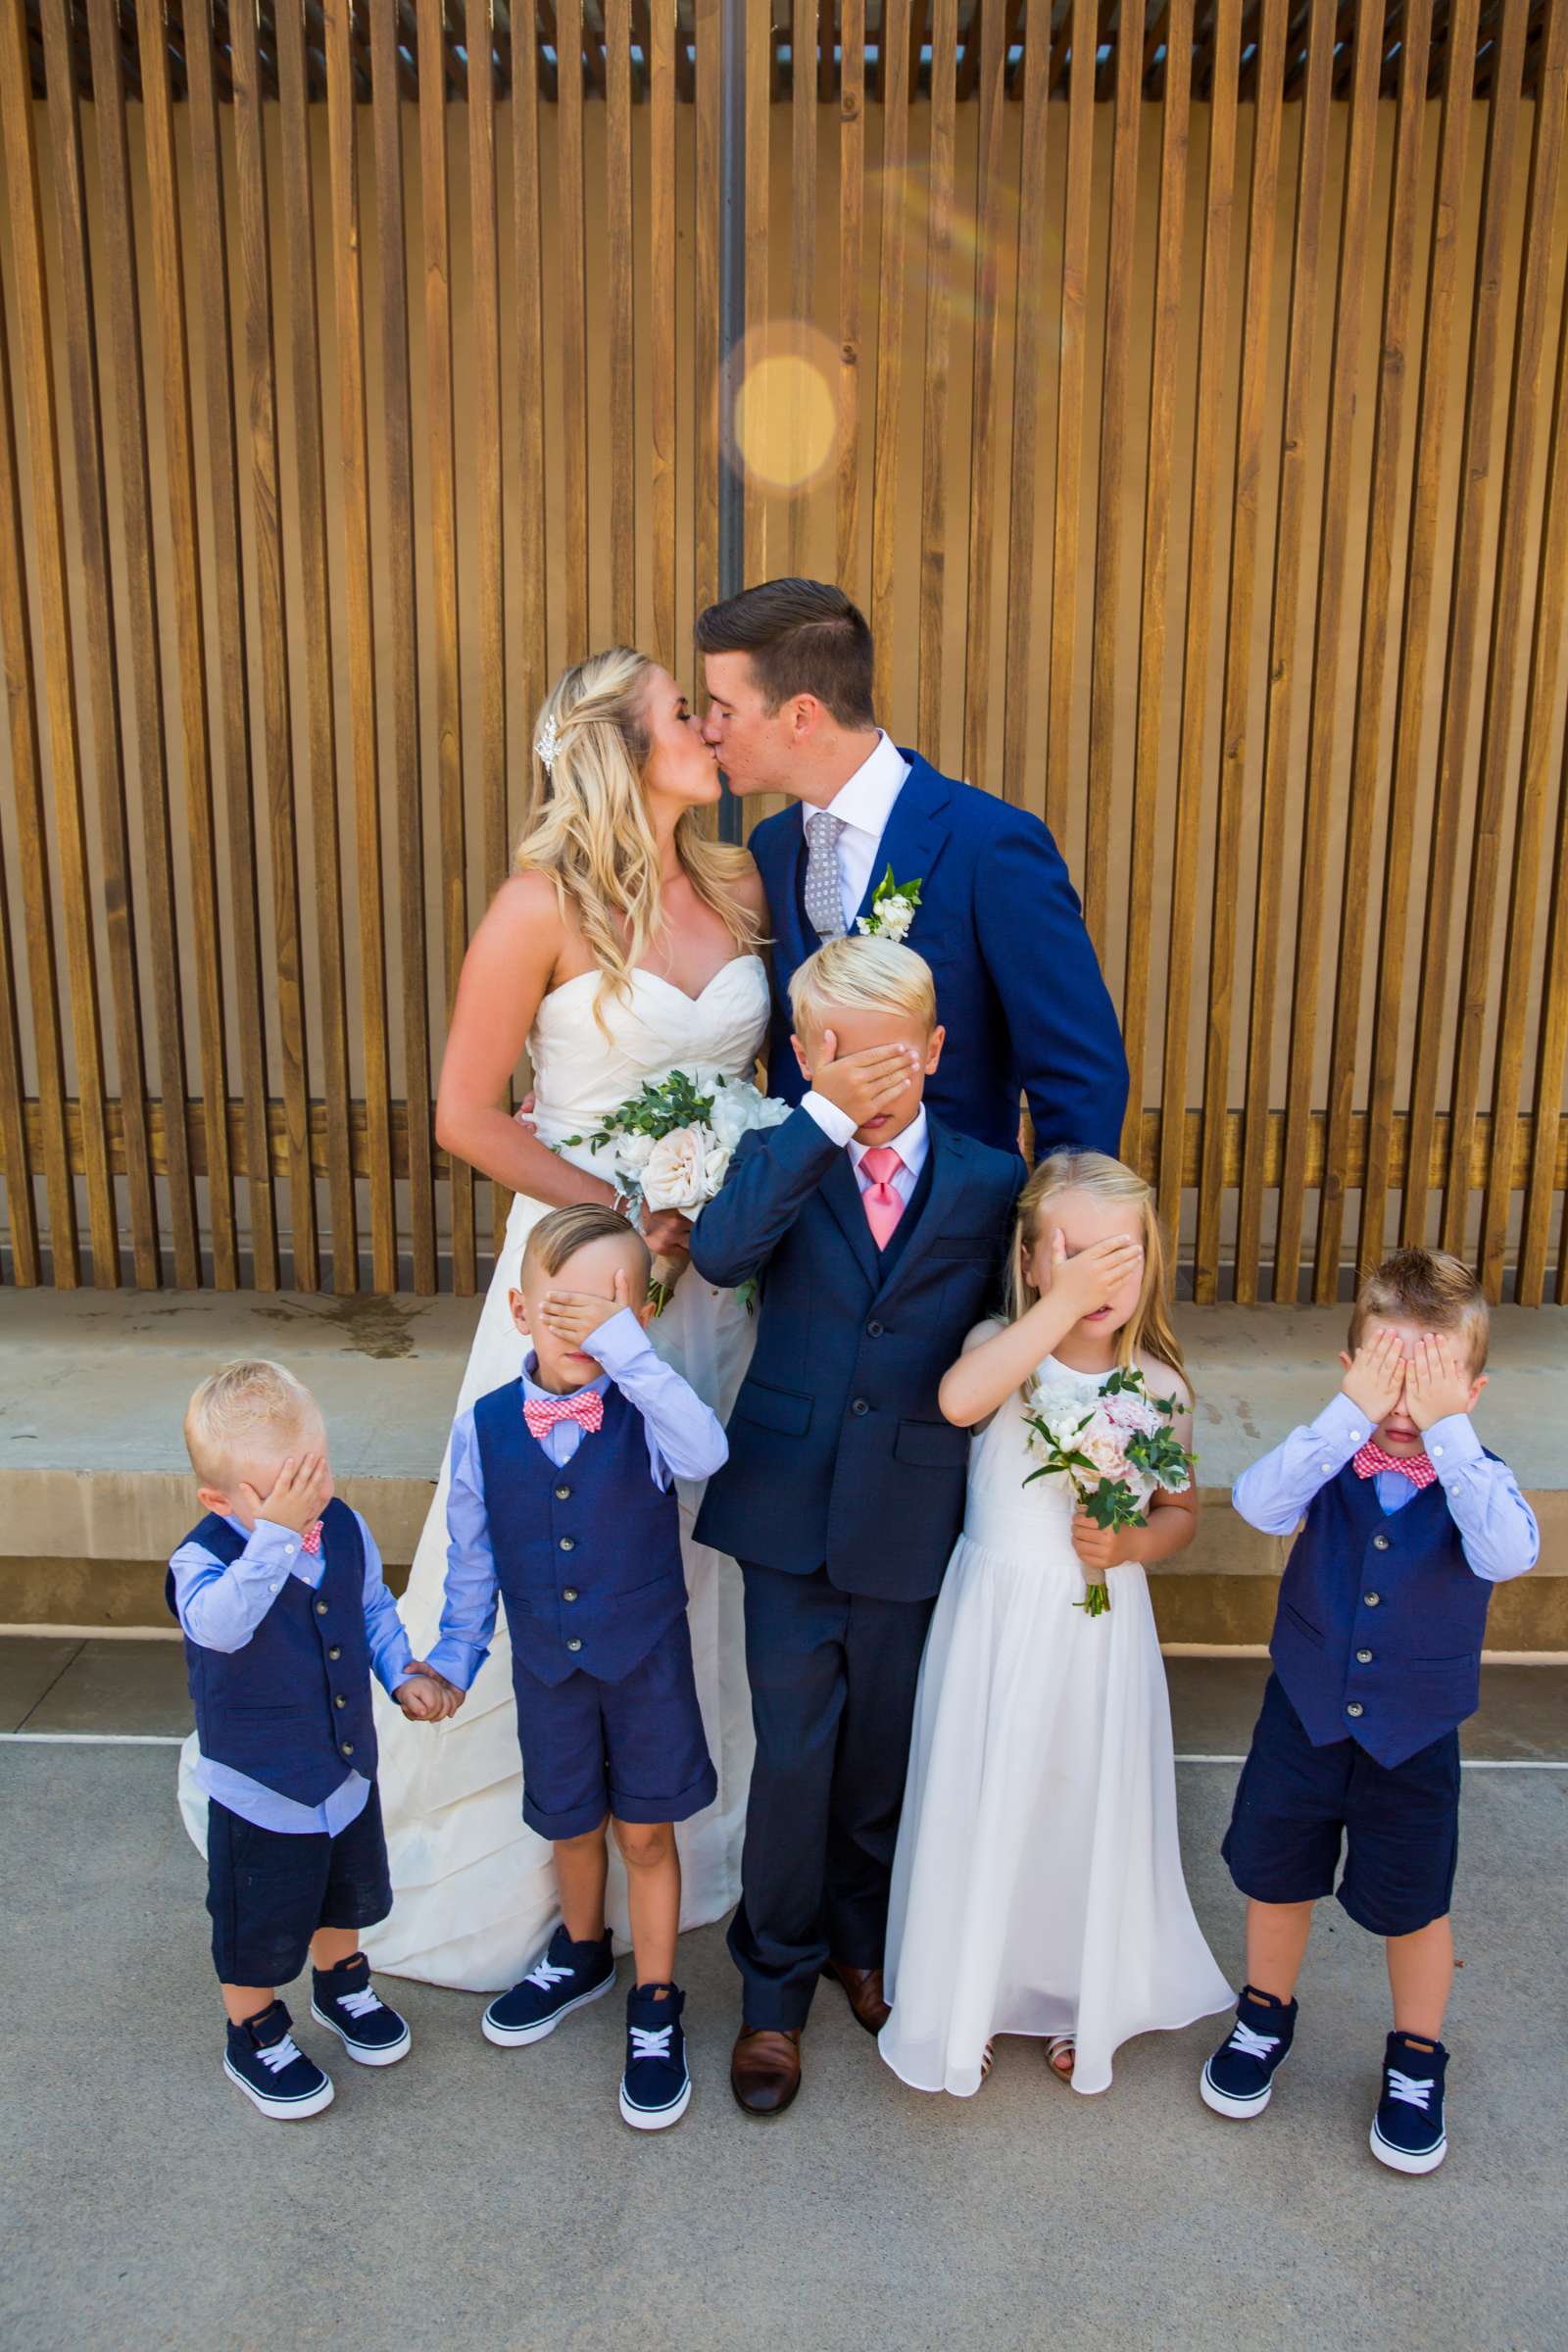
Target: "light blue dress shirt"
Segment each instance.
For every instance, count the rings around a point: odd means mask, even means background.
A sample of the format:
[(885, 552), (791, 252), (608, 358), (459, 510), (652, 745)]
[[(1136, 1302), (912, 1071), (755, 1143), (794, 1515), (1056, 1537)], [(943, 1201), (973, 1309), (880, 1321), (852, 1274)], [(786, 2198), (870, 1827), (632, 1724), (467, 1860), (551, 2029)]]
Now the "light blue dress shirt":
[[(244, 1648), (264, 1619), (287, 1575), (316, 1590), (325, 1567), (322, 1555), (306, 1552), (299, 1531), (261, 1518), (248, 1536), (242, 1522), (230, 1516), (226, 1523), (245, 1540), (245, 1550), (227, 1566), (196, 1542), (186, 1542), (172, 1558), (176, 1609), (182, 1631), (197, 1645), (229, 1654)], [(254, 1826), (287, 1834), (341, 1834), (363, 1811), (371, 1783), (353, 1770), (321, 1805), (316, 1808), (286, 1797), (231, 1768), (198, 1755), (193, 1778), (204, 1792)], [(363, 1516), (356, 1511), (365, 1554), (364, 1606), (371, 1668), (390, 1694), (409, 1677), (413, 1661), (411, 1644), (383, 1577), (379, 1551)]]
[[(1535, 1567), (1540, 1544), (1538, 1523), (1506, 1464), (1486, 1456), (1468, 1414), (1454, 1414), (1430, 1426), (1424, 1446), (1442, 1486), (1468, 1563), (1477, 1575), (1494, 1584), (1511, 1580)], [(1232, 1499), (1240, 1515), (1262, 1532), (1284, 1536), (1294, 1532), (1317, 1492), (1344, 1469), (1376, 1430), (1342, 1390), (1311, 1424), (1299, 1427), (1235, 1481)], [(1376, 1494), (1385, 1513), (1402, 1509), (1420, 1491), (1402, 1473), (1384, 1471), (1376, 1474)]]
[[(604, 1394), (612, 1382), (644, 1418), (652, 1480), (662, 1489), (675, 1477), (699, 1480), (709, 1478), (728, 1457), (727, 1438), (715, 1415), (681, 1377), (657, 1354), (636, 1315), (622, 1308), (585, 1340), (584, 1347), (604, 1367), (602, 1375), (580, 1392)], [(489, 1532), (480, 1459), (471, 1408), (459, 1416), (452, 1433), (448, 1529), (448, 1563), (439, 1638), (426, 1662), (455, 1686), (467, 1690), (487, 1656), (496, 1622), (499, 1589)], [(556, 1466), (563, 1468), (592, 1436), (579, 1423), (564, 1419), (536, 1440)], [(561, 1400), (535, 1384), (536, 1355), (527, 1355), (521, 1381), (524, 1399)]]

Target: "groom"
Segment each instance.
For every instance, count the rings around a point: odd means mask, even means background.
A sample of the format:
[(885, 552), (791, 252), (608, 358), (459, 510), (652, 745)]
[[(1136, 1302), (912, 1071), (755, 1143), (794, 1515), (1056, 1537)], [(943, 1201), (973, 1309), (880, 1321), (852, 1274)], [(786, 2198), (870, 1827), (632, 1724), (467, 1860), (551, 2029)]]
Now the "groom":
[(827, 938), (854, 931), (862, 916), (881, 929), (875, 896), (891, 871), (893, 896), (918, 899), (907, 931), (899, 907), (886, 927), (920, 953), (936, 976), (940, 1020), (963, 1049), (945, 1057), (926, 1091), (931, 1107), (951, 1125), (982, 1142), (1010, 1149), (1018, 1138), (1020, 1094), (1028, 1102), (1039, 1154), (1062, 1145), (1118, 1153), (1128, 1079), (1119, 1027), (1061, 856), (1039, 818), (936, 771), (918, 752), (899, 749), (878, 724), (872, 698), (872, 637), (865, 619), (843, 590), (816, 581), (781, 578), (705, 610), (695, 631), (710, 704), (704, 730), (736, 796), (781, 792), (800, 804), (759, 823), (749, 842), (765, 886), (773, 934), (769, 1086), (794, 1103), (805, 1086), (789, 1043), (788, 984), (798, 965)]

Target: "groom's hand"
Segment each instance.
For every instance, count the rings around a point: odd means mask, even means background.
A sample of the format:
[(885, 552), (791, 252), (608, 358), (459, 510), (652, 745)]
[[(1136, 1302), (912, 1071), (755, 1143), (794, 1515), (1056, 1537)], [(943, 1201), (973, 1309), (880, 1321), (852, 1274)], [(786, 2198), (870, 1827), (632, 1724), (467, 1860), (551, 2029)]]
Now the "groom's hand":
[(909, 1086), (919, 1067), (919, 1057), (912, 1048), (901, 1045), (875, 1046), (840, 1057), (836, 1033), (830, 1029), (825, 1031), (813, 1057), (810, 1075), (811, 1088), (854, 1120), (857, 1129), (891, 1108)]

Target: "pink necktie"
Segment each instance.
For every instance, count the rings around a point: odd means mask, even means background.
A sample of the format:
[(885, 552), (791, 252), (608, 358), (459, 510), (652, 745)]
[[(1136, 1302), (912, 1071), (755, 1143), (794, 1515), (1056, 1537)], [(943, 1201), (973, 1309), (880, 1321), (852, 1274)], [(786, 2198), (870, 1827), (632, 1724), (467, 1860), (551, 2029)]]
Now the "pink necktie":
[(890, 1147), (874, 1147), (863, 1152), (860, 1164), (862, 1171), (873, 1180), (861, 1196), (870, 1231), (879, 1250), (886, 1248), (903, 1214), (905, 1203), (892, 1182), (893, 1175), (905, 1165), (900, 1154)]
[(322, 1530), (322, 1521), (318, 1518), (302, 1532), (302, 1547), (307, 1554), (318, 1557), (321, 1551)]
[(1413, 1456), (1400, 1458), (1394, 1457), (1370, 1439), (1351, 1459), (1357, 1476), (1365, 1480), (1385, 1472), (1394, 1472), (1403, 1476), (1420, 1492), (1436, 1481), (1438, 1474), (1436, 1468), (1424, 1451)]

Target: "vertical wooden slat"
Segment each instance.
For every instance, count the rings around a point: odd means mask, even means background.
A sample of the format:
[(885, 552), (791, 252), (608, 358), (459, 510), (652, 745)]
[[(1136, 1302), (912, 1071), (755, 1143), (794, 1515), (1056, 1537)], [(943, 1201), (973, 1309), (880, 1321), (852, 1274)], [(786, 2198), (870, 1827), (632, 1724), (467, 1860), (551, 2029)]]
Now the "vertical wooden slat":
[(1005, 0), (977, 0), (968, 34), (968, 50), (976, 49), (978, 20), (979, 106), (975, 328), (973, 341), (964, 708), (964, 772), (969, 781), (985, 786), (989, 776), (989, 722), (992, 689), (992, 617), (994, 603), (994, 550), (997, 520), (998, 358), (1000, 323), (1000, 268), (1004, 237), (1003, 123)]
[(935, 0), (931, 80), (928, 224), (926, 246), (926, 322), (924, 366), (917, 688), (917, 739), (934, 761), (941, 762), (945, 580), (947, 568), (947, 498), (948, 404), (951, 347), (952, 239), (956, 144), (957, 16), (956, 0)]
[(839, 288), (839, 433), (835, 501), (837, 579), (862, 605), (860, 535), (860, 359), (864, 153), (865, 0), (843, 0), (840, 93)]
[(129, 656), (141, 788), (149, 959), (152, 967), (160, 1089), (165, 1106), (164, 1171), (172, 1240), (175, 1284), (186, 1290), (200, 1287), (201, 1265), (195, 1195), (184, 1113), (188, 1090), (169, 798), (170, 778), (164, 710), (140, 311), (120, 30), (115, 0), (91, 0), (89, 14), (100, 183), (100, 206), (111, 325), (110, 412), (115, 419), (129, 626)]
[(564, 537), (565, 653), (568, 663), (582, 660), (589, 650), (588, 425), (582, 30), (582, 0), (561, 0), (558, 9), (558, 90), (559, 233), (561, 244), (560, 337), (563, 371), (562, 466), (564, 497)]
[(1333, 345), (1329, 374), (1329, 420), (1318, 550), (1305, 786), (1287, 1080), (1286, 1118), (1275, 1252), (1273, 1297), (1294, 1303), (1298, 1296), (1313, 1090), (1325, 891), (1341, 657), (1350, 563), (1352, 443), (1358, 401), (1369, 240), (1365, 228), (1371, 206), (1383, 22), (1378, 9), (1362, 7), (1355, 20), (1353, 77), (1341, 221)]
[[(487, 898), (505, 877), (509, 860), (506, 645), (504, 588), (501, 337), (495, 126), (493, 0), (468, 0), (467, 136), (469, 182), (477, 602), (476, 645), (480, 675), (480, 808), (484, 885)], [(493, 1248), (501, 1250), (512, 1198), (509, 1188), (493, 1183), (489, 1189)], [(621, 24), (619, 43), (606, 39), (612, 94), (616, 88), (617, 57), (629, 75), (629, 27)], [(629, 205), (629, 122), (624, 129)], [(615, 233), (612, 186), (611, 225), (612, 253)]]
[(140, 1007), (104, 452), (85, 184), (72, 37), (64, 0), (47, 0), (42, 12), (61, 289), (69, 420), (75, 477), (79, 558), (88, 622), (85, 662), (91, 715), (104, 909), (115, 1021), (121, 1113), (135, 1281), (139, 1287), (156, 1287), (161, 1277)]
[[(1168, 59), (1163, 97), (1158, 226), (1156, 236), (1148, 460), (1144, 503), (1143, 561), (1135, 727), (1134, 780), (1122, 1018), (1129, 1072), (1129, 1094), (1122, 1140), (1122, 1155), (1136, 1158), (1144, 1104), (1164, 681), (1172, 466), (1189, 145), (1193, 0), (1173, 0), (1167, 18)], [(1166, 1101), (1167, 1114), (1180, 1121), (1185, 1105)]]
[[(380, 264), (381, 365), (388, 525), (383, 563), (388, 592), (404, 1074), (407, 1113), (410, 1192), (409, 1228), (415, 1289), (425, 1296), (437, 1289), (433, 1177), (421, 736), (419, 694), (405, 200), (397, 28), (393, 10), (372, 8), (369, 13), (377, 241)], [(514, 123), (524, 122), (530, 97), (514, 76)]]
[(1564, 58), (1568, 43), (1568, 0), (1550, 0), (1544, 29), (1523, 234), (1522, 281), (1516, 318), (1501, 486), (1497, 576), (1493, 602), (1453, 1063), (1449, 1094), (1448, 1163), (1443, 1202), (1442, 1247), (1458, 1254), (1464, 1249), (1481, 1073), (1482, 1039), (1492, 992), (1495, 909), (1505, 813), (1517, 781), (1511, 759), (1520, 675), (1519, 645), (1526, 622), (1524, 600), (1526, 561), (1538, 514), (1532, 503), (1538, 421), (1545, 375), (1548, 288), (1565, 129)]
[(371, 1235), (371, 1284), (376, 1293), (397, 1288), (397, 1234), (391, 1152), (389, 1056), (370, 518), (369, 462), (365, 372), (358, 122), (354, 87), (353, 0), (324, 0), (331, 220), (345, 550), (345, 589), (354, 776), (362, 1039), (365, 1070), (366, 1133)]
[(1264, 723), (1262, 805), (1257, 823), (1258, 855), (1249, 1022), (1243, 1160), (1236, 1248), (1235, 1296), (1244, 1304), (1256, 1300), (1283, 886), (1284, 835), (1310, 434), (1309, 408), (1320, 294), (1319, 276), (1324, 187), (1335, 27), (1333, 0), (1312, 0), (1293, 253), (1289, 336), (1269, 641), (1269, 681)]
[(907, 169), (909, 0), (885, 0), (879, 45), (878, 80), (883, 120), (879, 282), (871, 534), (871, 624), (874, 634), (874, 700), (885, 722), (891, 695), (896, 570), (896, 522), (898, 511), (906, 244), (905, 176)]
[(1522, 66), (1528, 0), (1503, 0), (1495, 72), (1488, 113), (1487, 160), (1474, 297), (1452, 595), (1449, 609), (1408, 1120), (1407, 1171), (1400, 1215), (1401, 1241), (1412, 1246), (1425, 1241), (1431, 1156), (1437, 1118), (1437, 1084), (1446, 1016), (1446, 996), (1457, 863), (1457, 830), (1468, 744), (1482, 601), (1501, 298), (1508, 275), (1504, 258), (1518, 138)]
[(23, 1108), (24, 1082), (10, 914), (3, 856), (0, 856), (0, 1168), (3, 1172), (11, 1242), (11, 1280), (20, 1287), (36, 1286), (40, 1270), (30, 1159)]
[(1065, 209), (1062, 232), (1057, 402), (1055, 441), (1047, 775), (1047, 822), (1059, 839), (1065, 832), (1071, 788), (1071, 751), (1077, 634), (1077, 579), (1081, 549), (1084, 427), (1087, 386), (1087, 302), (1094, 166), (1094, 62), (1096, 50), (1096, 0), (1072, 0)]
[(633, 297), (635, 227), (632, 164), (631, 35), (628, 0), (606, 0), (604, 12), (607, 90), (606, 128), (609, 267), (607, 282), (610, 347), (611, 434), (610, 468), (612, 629), (618, 641), (628, 645), (636, 640), (636, 511), (635, 369)]
[(1342, 870), (1342, 900), (1332, 1026), (1326, 1135), (1315, 1248), (1314, 1299), (1322, 1306), (1337, 1298), (1367, 932), (1386, 665), (1389, 649), (1401, 435), (1416, 271), (1416, 232), (1421, 184), (1432, 0), (1412, 0), (1403, 17), (1393, 188), (1387, 243), (1369, 515), (1348, 795)]
[(1411, 881), (1410, 846), (1423, 783), (1421, 760), (1427, 674), (1439, 579), (1438, 565), (1462, 205), (1467, 166), (1479, 0), (1457, 0), (1446, 25), (1445, 74), (1417, 411), (1415, 461), (1402, 589), (1393, 760), (1373, 1005), (1366, 1148), (1356, 1257), (1363, 1269), (1381, 1258), (1394, 1152), (1395, 1110)]
[[(755, 366), (761, 328), (768, 316), (768, 250), (771, 38), (770, 8), (754, 2), (745, 12), (744, 324), (749, 365)], [(754, 466), (745, 467), (743, 521), (744, 561), (748, 585), (765, 579), (769, 572), (769, 483)], [(754, 384), (751, 399), (760, 447), (772, 456), (776, 424), (771, 388), (762, 389)]]
[(1158, 1199), (1167, 1250), (1173, 1256), (1180, 1228), (1184, 1173), (1188, 1061), (1200, 817), (1203, 786), (1221, 457), (1220, 426), (1227, 357), (1238, 113), (1238, 76), (1243, 0), (1216, 0), (1213, 29), (1213, 73), (1209, 119), (1194, 458), (1189, 535), (1173, 845), (1169, 880), (1169, 945), (1163, 1021)]
[[(444, 0), (418, 0), (420, 181), (426, 343), (426, 439), (436, 682), (443, 939), (447, 1009), (449, 1016), (467, 945), (466, 859), (466, 853), (460, 655), (448, 164), (444, 97), (439, 74), (429, 70), (442, 53)], [(454, 1291), (471, 1296), (477, 1281), (473, 1170), (456, 1157), (451, 1161), (450, 1188)], [(563, 38), (563, 144), (568, 83), (575, 88), (577, 124), (577, 249), (581, 250), (581, 34), (579, 6), (575, 49)], [(578, 438), (586, 434), (585, 413), (578, 417)]]
[[(95, 1287), (113, 1287), (121, 1278), (115, 1199), (110, 1173), (97, 970), (93, 935), (62, 491), (50, 311), (24, 0), (5, 0), (0, 10), (0, 144), (5, 161), (20, 354), (26, 405), (44, 678), (59, 876)], [(28, 925), (35, 978), (47, 980), (47, 1003), (54, 1003), (44, 911), (54, 885), (39, 794), (28, 821), (23, 820), (24, 879), (30, 895)], [(56, 1167), (50, 1214), (61, 1214), (57, 1283), (73, 1288), (76, 1275), (74, 1224), (60, 1196), (69, 1180)], [(27, 649), (16, 625), (26, 605), (18, 561), (11, 595), (15, 605), (6, 653), (13, 673)], [(40, 1085), (55, 1085), (59, 1061), (57, 1046), (54, 1072), (40, 1065)], [(20, 760), (16, 772), (19, 794), (25, 790), (27, 769)], [(12, 550), (20, 557), (20, 526)]]
[(274, 1290), (279, 1282), (277, 1221), (268, 1126), (269, 1069), (267, 1043), (275, 989), (263, 978), (249, 684), (249, 636), (242, 569), (232, 337), (229, 299), (223, 174), (212, 32), (205, 6), (187, 9), (185, 49), (193, 183), (190, 218), (201, 317), (209, 485), (214, 536), (213, 581), (217, 610), (228, 866), (228, 936), (233, 950), (253, 1281), (258, 1289)]
[(1115, 100), (1101, 410), (1091, 682), (1088, 813), (1083, 896), (1086, 924), (1098, 952), (1103, 955), (1108, 895), (1111, 809), (1115, 786), (1115, 703), (1119, 637), (1120, 574), (1128, 435), (1128, 364), (1134, 292), (1139, 132), (1142, 107), (1142, 42), (1124, 36), (1116, 42)]
[(720, 468), (724, 461), (721, 443), (718, 323), (720, 260), (719, 169), (722, 36), (719, 0), (699, 0), (695, 18), (696, 86), (694, 142), (695, 270), (693, 331), (695, 389), (694, 580), (698, 611), (714, 602), (718, 592), (718, 497)]
[(279, 1006), (295, 1288), (312, 1292), (318, 1287), (318, 1230), (309, 1125), (309, 1088), (293, 766), (292, 722), (279, 477), (264, 105), (256, 24), (244, 5), (231, 15), (240, 247), (249, 389), (253, 524), (258, 581), (257, 631), (262, 643), (264, 715), (276, 947), (275, 983)]
[[(1533, 971), (1536, 903), (1551, 769), (1553, 720), (1564, 656), (1568, 654), (1568, 306), (1565, 300), (1561, 321), (1524, 729), (1523, 760), (1506, 936), (1492, 1115), (1491, 1148), (1483, 1211), (1480, 1263), (1489, 1298), (1500, 1297), (1503, 1258), (1512, 1196), (1526, 1007)], [(1541, 1303), (1568, 1033), (1568, 778), (1558, 776), (1558, 819), (1549, 923), (1543, 965), (1536, 1085), (1515, 1290), (1520, 1304)]]
[(1010, 804), (1024, 804), (1031, 694), (1039, 668), (1033, 643), (1033, 580), (1037, 527), (1042, 349), (1045, 318), (1045, 267), (1047, 246), (1050, 10), (1047, 0), (1035, 0), (1024, 45), (1018, 216), (1010, 472), (1011, 528), (1009, 533), (1004, 700), (1003, 794)]
[(351, 1296), (359, 1289), (357, 1198), (351, 1156), (342, 871), (338, 823), (332, 623), (328, 577), (315, 237), (315, 203), (303, 20), (297, 6), (278, 6), (274, 16), (281, 117), (281, 189), (287, 231), (290, 346), (293, 370), (294, 476), (300, 556), (300, 595), (304, 628), (311, 819), (314, 849), (316, 952), (322, 1049), (334, 1293)]
[(650, 91), (649, 268), (652, 285), (661, 291), (651, 310), (649, 393), (652, 454), (650, 496), (653, 588), (653, 639), (656, 658), (674, 674), (685, 674), (687, 649), (676, 646), (677, 543), (677, 426), (676, 292), (678, 273), (676, 223), (676, 147), (675, 10), (659, 0), (651, 12)]
[(141, 31), (140, 66), (155, 293), (161, 345), (164, 403), (164, 476), (169, 497), (179, 673), (185, 808), (191, 879), (194, 980), (202, 1072), (202, 1126), (206, 1162), (207, 1224), (216, 1288), (233, 1291), (240, 1280), (227, 1107), (228, 1066), (224, 1022), (205, 617), (202, 592), (182, 237), (183, 205), (174, 144), (171, 65), (161, 7)]
[[(792, 113), (791, 305), (795, 321), (809, 324), (814, 311), (817, 173), (817, 103), (815, 67), (818, 0), (793, 0), (792, 40), (793, 90)], [(806, 571), (810, 504), (808, 493), (797, 485), (792, 492), (789, 511), (788, 570), (797, 577)], [(805, 467), (798, 462), (791, 466), (792, 481), (798, 485)]]

